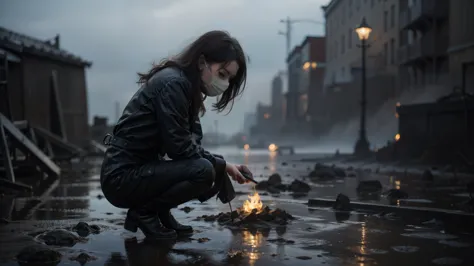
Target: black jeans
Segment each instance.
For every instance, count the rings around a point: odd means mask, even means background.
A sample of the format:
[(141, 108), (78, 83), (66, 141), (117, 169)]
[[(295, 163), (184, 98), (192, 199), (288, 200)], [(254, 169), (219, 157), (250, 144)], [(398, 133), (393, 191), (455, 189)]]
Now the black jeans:
[(172, 208), (196, 198), (210, 189), (215, 179), (215, 171), (213, 165), (207, 160), (202, 158), (196, 159), (164, 161), (158, 160), (155, 162), (130, 169), (125, 169), (119, 174), (111, 176), (104, 176), (104, 168), (108, 167), (107, 156), (103, 163), (101, 181), (102, 188), (104, 195), (110, 203), (119, 208), (145, 208), (155, 210)]

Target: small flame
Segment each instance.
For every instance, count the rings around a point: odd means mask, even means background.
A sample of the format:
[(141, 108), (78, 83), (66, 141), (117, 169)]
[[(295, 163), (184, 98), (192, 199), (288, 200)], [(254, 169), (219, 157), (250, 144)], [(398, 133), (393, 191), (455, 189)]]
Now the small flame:
[(249, 213), (253, 210), (256, 209), (258, 213), (259, 212), (262, 210), (263, 206), (259, 195), (256, 191), (253, 196), (247, 196), (250, 198), (243, 203), (242, 210), (243, 211), (247, 213)]

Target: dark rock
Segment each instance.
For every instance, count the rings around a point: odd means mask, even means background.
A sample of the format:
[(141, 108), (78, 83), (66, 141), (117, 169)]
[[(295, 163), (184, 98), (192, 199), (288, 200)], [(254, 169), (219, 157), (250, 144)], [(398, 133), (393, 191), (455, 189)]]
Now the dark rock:
[(289, 188), (290, 191), (295, 192), (301, 193), (302, 192), (309, 192), (311, 189), (311, 187), (306, 183), (302, 181), (298, 180), (295, 179), (290, 185)]
[(271, 186), (276, 186), (281, 184), (282, 183), (282, 179), (280, 175), (277, 173), (275, 173), (271, 175), (268, 179), (268, 184)]
[(269, 186), (267, 189), (268, 192), (272, 194), (279, 194), (280, 192), (280, 190), (272, 186)]
[(288, 244), (293, 244), (296, 242), (292, 240), (287, 240), (281, 237), (279, 237), (275, 239), (268, 239), (267, 241), (271, 243)]
[(422, 180), (427, 181), (433, 181), (434, 179), (434, 177), (431, 171), (427, 169), (427, 170), (424, 171), (422, 175)]
[(344, 211), (349, 211), (351, 210), (350, 201), (349, 197), (341, 193), (337, 195), (337, 197), (333, 207), (335, 210)]
[(193, 210), (195, 209), (188, 206), (185, 206), (185, 207), (178, 209), (184, 211), (186, 213), (188, 213), (192, 211)]
[(334, 165), (333, 164), (332, 168), (334, 172), (337, 177), (346, 177), (346, 175), (345, 170), (339, 167), (337, 167)]
[(348, 171), (352, 171), (355, 169), (351, 166), (349, 166), (349, 168), (348, 166), (346, 170)]
[(71, 247), (75, 245), (76, 243), (81, 242), (81, 238), (80, 238), (71, 232), (63, 229), (54, 229), (56, 230), (49, 231), (40, 235), (39, 238), (41, 240), (47, 245), (63, 246), (67, 246)]
[(377, 180), (369, 180), (365, 181), (360, 181), (357, 187), (357, 192), (377, 192), (382, 190), (382, 184)]
[(405, 192), (405, 191), (398, 189), (390, 189), (384, 193), (387, 197), (388, 198), (393, 199), (395, 200), (408, 198), (408, 193)]
[(344, 169), (334, 166), (336, 165), (328, 166), (318, 163), (317, 163), (314, 168), (314, 170), (309, 173), (309, 177), (314, 177), (322, 179), (332, 179), (337, 177), (341, 177), (341, 178), (346, 176)]
[(264, 170), (268, 170), (269, 168), (270, 167), (266, 166), (265, 165)]
[(311, 260), (312, 258), (308, 256), (299, 256), (295, 258), (298, 258), (296, 259), (305, 260)]
[(79, 255), (70, 257), (71, 262), (72, 261), (76, 261), (80, 263), (80, 265), (85, 265), (87, 262), (92, 261), (97, 259), (97, 258), (86, 253), (80, 253)]
[(274, 186), (274, 187), (281, 191), (287, 191), (289, 189), (288, 185), (282, 184), (281, 184)]
[(62, 257), (61, 253), (50, 248), (42, 245), (34, 245), (23, 248), (16, 257), (17, 260), (20, 265), (56, 265), (60, 262)]
[(287, 166), (289, 164), (286, 162), (282, 162), (281, 165), (283, 166)]
[(268, 181), (262, 181), (258, 183), (255, 187), (255, 189), (260, 190), (266, 190), (269, 186), (269, 185)]
[(90, 234), (96, 234), (100, 233), (100, 227), (96, 225), (90, 225), (84, 222), (80, 222), (72, 228), (72, 232), (73, 231), (77, 232), (79, 236), (85, 237), (89, 235)]
[(97, 197), (100, 201), (104, 196), (100, 194), (98, 194)]
[(356, 174), (353, 172), (349, 173), (348, 172), (347, 177), (356, 177)]
[(202, 238), (199, 238), (198, 241), (200, 243), (204, 243), (210, 241), (210, 239), (206, 237)]

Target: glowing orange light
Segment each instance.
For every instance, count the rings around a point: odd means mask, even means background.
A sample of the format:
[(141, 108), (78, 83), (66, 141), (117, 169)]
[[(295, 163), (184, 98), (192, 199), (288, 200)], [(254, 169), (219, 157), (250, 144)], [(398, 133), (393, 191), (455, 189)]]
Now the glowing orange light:
[(243, 148), (245, 149), (243, 150), (249, 150), (250, 149), (250, 145), (249, 144), (245, 144)]
[(399, 141), (401, 137), (400, 134), (396, 134), (394, 138), (396, 140), (394, 141)]

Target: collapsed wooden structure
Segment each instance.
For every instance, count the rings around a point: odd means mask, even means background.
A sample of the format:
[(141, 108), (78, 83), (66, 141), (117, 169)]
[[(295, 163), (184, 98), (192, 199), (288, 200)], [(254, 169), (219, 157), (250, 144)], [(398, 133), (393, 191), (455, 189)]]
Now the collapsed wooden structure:
[[(2, 98), (4, 106), (8, 106), (6, 114), (0, 112), (0, 156), (2, 159), (0, 163), (0, 174), (5, 177), (0, 179), (0, 185), (11, 189), (30, 190), (31, 187), (16, 182), (16, 174), (28, 174), (38, 170), (52, 177), (60, 177), (61, 170), (57, 163), (61, 161), (67, 161), (75, 157), (80, 157), (85, 154), (83, 149), (67, 141), (67, 137), (64, 125), (61, 104), (57, 95), (58, 91), (55, 72), (51, 72), (51, 98), (54, 99), (54, 117), (51, 118), (58, 133), (54, 133), (39, 126), (30, 125), (27, 120), (19, 121), (11, 121), (10, 114), (8, 111), (9, 103), (8, 97)], [(4, 91), (8, 90), (6, 78), (0, 82), (0, 90)], [(8, 68), (1, 71), (7, 72)]]

